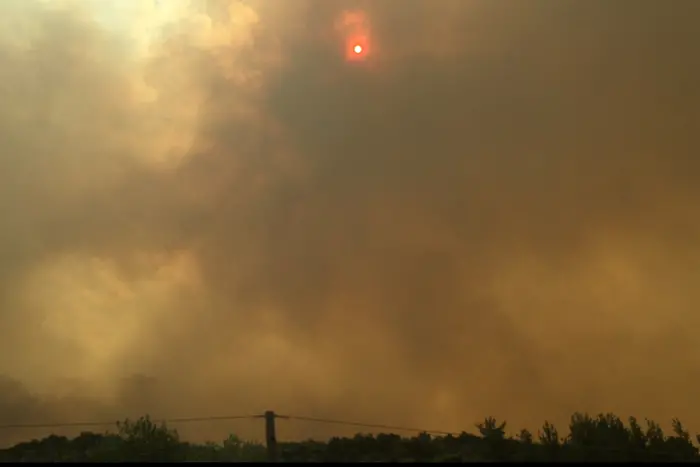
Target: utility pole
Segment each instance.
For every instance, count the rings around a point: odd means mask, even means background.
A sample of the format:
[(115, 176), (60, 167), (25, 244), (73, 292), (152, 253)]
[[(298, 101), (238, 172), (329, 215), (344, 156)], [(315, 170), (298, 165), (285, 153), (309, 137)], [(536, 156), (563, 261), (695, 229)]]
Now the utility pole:
[(278, 460), (277, 440), (276, 436), (275, 421), (276, 416), (274, 411), (267, 411), (264, 413), (265, 423), (265, 429), (267, 453), (268, 458), (268, 462), (277, 462)]

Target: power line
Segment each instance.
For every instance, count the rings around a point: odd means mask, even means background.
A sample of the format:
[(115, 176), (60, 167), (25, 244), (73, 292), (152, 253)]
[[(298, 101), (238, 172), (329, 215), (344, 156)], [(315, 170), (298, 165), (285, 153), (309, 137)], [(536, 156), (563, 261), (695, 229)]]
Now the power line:
[[(16, 429), (49, 428), (84, 427), (96, 427), (117, 425), (120, 421), (86, 421), (84, 422), (65, 422), (49, 423), (27, 424), (12, 424), (0, 425), (0, 429)], [(210, 421), (223, 421), (243, 419), (249, 419), (262, 418), (264, 415), (237, 415), (233, 416), (218, 416), (196, 417), (179, 418), (157, 419), (151, 421), (158, 423), (186, 423)]]
[(349, 421), (300, 416), (288, 415), (278, 415), (277, 418), (312, 422), (339, 425), (381, 429), (400, 431), (424, 433), (448, 436), (459, 436), (460, 433), (438, 430), (429, 430), (410, 427), (399, 426), (380, 424), (373, 424)]
[(113, 421), (109, 422), (73, 422), (51, 423), (29, 424), (12, 424), (0, 425), (0, 429), (21, 429), (25, 428), (29, 429), (34, 428), (53, 428), (76, 427), (93, 427), (114, 425), (118, 422)]
[[(420, 428), (381, 424), (374, 424), (343, 420), (291, 415), (277, 415), (276, 413), (275, 418), (329, 424), (401, 431), (410, 432), (425, 433), (448, 436), (449, 435), (458, 436), (459, 433), (440, 430), (420, 429)], [(36, 424), (29, 423), (0, 425), (0, 429), (30, 429), (53, 428), (84, 427), (100, 427), (117, 425), (118, 421), (81, 421), (75, 422), (36, 423)], [(264, 414), (258, 415), (209, 416), (203, 417), (170, 418), (160, 419), (151, 420), (156, 423), (186, 423), (210, 421), (223, 421), (243, 419), (253, 419), (264, 418)]]

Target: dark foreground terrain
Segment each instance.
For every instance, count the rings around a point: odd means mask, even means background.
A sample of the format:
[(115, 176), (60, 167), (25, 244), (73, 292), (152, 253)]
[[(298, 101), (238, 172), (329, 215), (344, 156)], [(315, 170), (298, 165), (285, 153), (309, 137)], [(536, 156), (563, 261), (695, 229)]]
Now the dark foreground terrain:
[[(673, 435), (666, 435), (655, 422), (647, 420), (642, 427), (632, 416), (626, 425), (617, 417), (611, 414), (593, 417), (576, 413), (571, 419), (568, 434), (559, 433), (555, 427), (546, 422), (535, 436), (525, 429), (512, 436), (508, 434), (505, 423), (498, 423), (492, 417), (477, 425), (479, 435), (463, 433), (457, 436), (431, 436), (425, 433), (409, 438), (393, 434), (357, 435), (352, 438), (333, 438), (326, 442), (311, 441), (280, 443), (278, 460), (283, 461), (322, 462), (327, 461), (427, 461), (440, 462), (487, 461), (700, 461), (700, 456), (689, 434), (678, 420), (673, 420)], [(116, 434), (102, 434), (85, 432), (73, 439), (53, 435), (40, 440), (24, 442), (0, 451), (0, 462), (51, 461), (106, 462), (123, 461), (266, 461), (267, 453), (264, 445), (242, 441), (233, 435), (221, 443), (192, 444), (180, 440), (177, 432), (144, 417), (137, 420), (118, 423)]]

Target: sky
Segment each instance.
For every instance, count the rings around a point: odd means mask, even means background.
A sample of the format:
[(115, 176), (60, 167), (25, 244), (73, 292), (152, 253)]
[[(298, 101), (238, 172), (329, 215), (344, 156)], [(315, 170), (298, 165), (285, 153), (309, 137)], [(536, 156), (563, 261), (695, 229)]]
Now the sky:
[[(700, 113), (699, 3), (695, 0), (612, 2), (605, 0), (364, 0), (206, 0), (147, 2), (132, 0), (4, 0), (0, 8), (0, 424), (122, 419), (148, 413), (157, 418), (259, 413), (263, 411), (460, 431), (491, 415), (508, 421), (508, 430), (535, 429), (547, 419), (564, 428), (573, 411), (606, 412), (669, 421), (674, 416), (700, 432), (700, 410), (694, 400), (700, 386), (700, 352), (696, 344), (700, 272), (700, 161), (698, 157)], [(217, 439), (232, 431), (251, 438), (263, 435), (256, 421), (177, 426), (186, 437)], [(280, 439), (353, 433), (342, 428), (287, 422), (279, 424)], [(47, 435), (48, 431), (0, 430), (0, 443)], [(355, 41), (364, 44), (361, 57), (348, 53)]]

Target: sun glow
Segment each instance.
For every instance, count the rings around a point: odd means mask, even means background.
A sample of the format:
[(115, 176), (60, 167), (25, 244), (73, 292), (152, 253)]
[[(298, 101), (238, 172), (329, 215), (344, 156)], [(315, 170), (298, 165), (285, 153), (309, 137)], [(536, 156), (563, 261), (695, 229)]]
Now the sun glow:
[(335, 27), (342, 45), (345, 56), (345, 60), (349, 62), (365, 62), (375, 55), (376, 49), (372, 46), (371, 33), (371, 28), (369, 19), (364, 11), (360, 10), (355, 10), (351, 11), (343, 11), (338, 17), (335, 22)]

